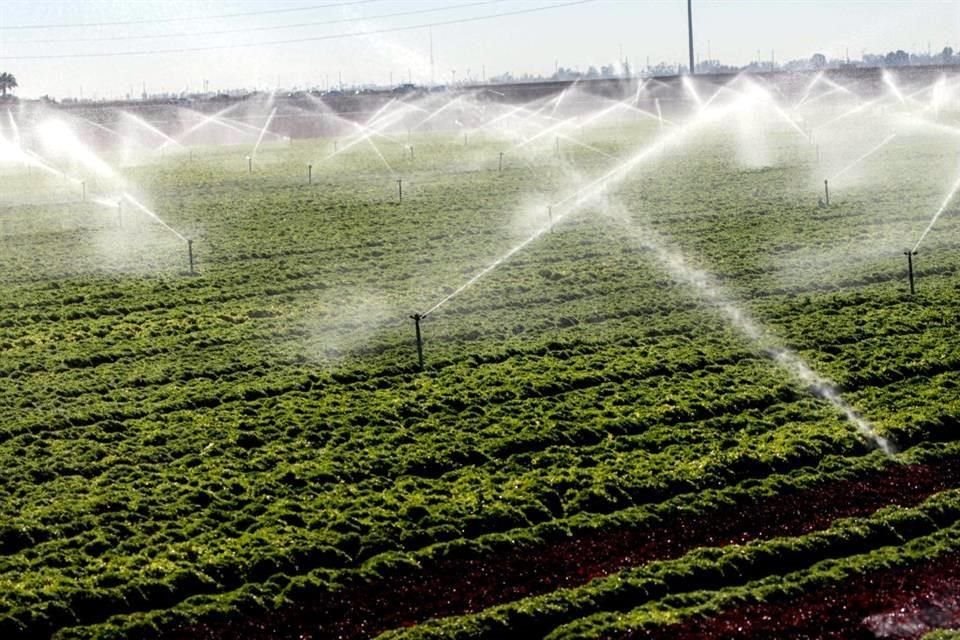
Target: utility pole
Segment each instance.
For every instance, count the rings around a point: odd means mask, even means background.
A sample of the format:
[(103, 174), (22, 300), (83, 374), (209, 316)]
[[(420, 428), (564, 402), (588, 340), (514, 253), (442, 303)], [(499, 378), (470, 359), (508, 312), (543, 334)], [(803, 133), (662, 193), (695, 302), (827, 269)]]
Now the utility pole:
[(690, 75), (695, 75), (694, 58), (693, 31), (692, 20), (692, 0), (687, 0), (688, 8), (688, 34), (689, 56), (689, 71)]

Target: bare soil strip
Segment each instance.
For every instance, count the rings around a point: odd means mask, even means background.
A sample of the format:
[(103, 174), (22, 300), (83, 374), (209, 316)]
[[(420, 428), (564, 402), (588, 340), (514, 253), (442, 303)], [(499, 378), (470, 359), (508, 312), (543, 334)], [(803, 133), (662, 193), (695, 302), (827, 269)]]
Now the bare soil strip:
[[(526, 547), (488, 557), (464, 559), (446, 558), (415, 571), (371, 583), (357, 582), (333, 593), (318, 593), (311, 598), (262, 615), (244, 615), (189, 625), (163, 635), (172, 640), (300, 639), (304, 640), (369, 638), (390, 629), (417, 624), (428, 619), (472, 613), (503, 603), (583, 584), (592, 579), (656, 560), (676, 558), (698, 547), (716, 547), (779, 536), (796, 536), (823, 529), (839, 518), (868, 515), (889, 505), (912, 506), (941, 491), (960, 485), (960, 460), (950, 459), (932, 464), (896, 465), (850, 480), (834, 482), (793, 493), (697, 515), (677, 514), (656, 527), (639, 529), (620, 528), (591, 532), (536, 547)], [(883, 611), (882, 605), (855, 620)]]

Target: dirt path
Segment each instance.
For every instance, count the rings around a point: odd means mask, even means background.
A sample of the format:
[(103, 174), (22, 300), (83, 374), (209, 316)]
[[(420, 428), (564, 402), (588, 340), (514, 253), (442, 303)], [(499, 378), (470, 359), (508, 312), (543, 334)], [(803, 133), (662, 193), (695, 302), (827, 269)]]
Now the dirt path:
[(650, 529), (614, 529), (586, 534), (545, 545), (478, 559), (445, 559), (412, 572), (373, 583), (357, 583), (332, 594), (318, 593), (311, 600), (289, 605), (271, 613), (192, 625), (164, 635), (171, 640), (301, 639), (305, 640), (370, 638), (386, 630), (415, 624), (427, 619), (476, 612), (495, 605), (586, 583), (591, 579), (652, 561), (678, 557), (697, 547), (718, 546), (780, 536), (795, 536), (825, 528), (838, 518), (867, 515), (887, 505), (913, 506), (934, 493), (960, 485), (960, 460), (949, 460), (927, 465), (894, 466), (851, 480), (831, 483), (786, 495), (695, 516), (677, 515)]
[(775, 602), (739, 607), (710, 618), (668, 627), (654, 633), (632, 633), (614, 637), (618, 640), (664, 639), (677, 640), (719, 640), (723, 639), (754, 640), (778, 638), (805, 638), (811, 640), (876, 640), (880, 638), (918, 639), (931, 630), (960, 628), (960, 553), (906, 568), (873, 572), (845, 581), (838, 585)]

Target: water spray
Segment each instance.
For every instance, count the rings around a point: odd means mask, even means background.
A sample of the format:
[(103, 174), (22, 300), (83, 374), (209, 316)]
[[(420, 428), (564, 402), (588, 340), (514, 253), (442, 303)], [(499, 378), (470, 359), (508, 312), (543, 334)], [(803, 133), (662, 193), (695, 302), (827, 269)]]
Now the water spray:
[(122, 197), (152, 219), (177, 237), (186, 242), (189, 240), (186, 237), (168, 224), (155, 213), (133, 197), (130, 193), (125, 192)]
[(555, 155), (556, 157), (560, 157), (560, 141), (559, 136), (555, 136)]
[(790, 373), (798, 381), (806, 385), (811, 393), (829, 403), (847, 419), (864, 439), (887, 455), (892, 455), (896, 452), (893, 444), (886, 438), (879, 434), (871, 423), (859, 415), (853, 407), (845, 401), (833, 383), (816, 372), (795, 352), (775, 344), (776, 340), (742, 308), (724, 292), (711, 275), (692, 266), (681, 253), (666, 246), (653, 230), (648, 228), (634, 228), (629, 231), (639, 243), (653, 251), (661, 265), (678, 281), (686, 284), (700, 297), (711, 304), (731, 325), (775, 363)]
[(914, 273), (913, 266), (913, 256), (917, 254), (917, 250), (905, 250), (904, 253), (907, 257), (908, 265), (908, 274), (910, 294), (915, 295)]
[(945, 211), (954, 197), (960, 189), (960, 176), (955, 182), (945, 197), (940, 207), (935, 213), (913, 248), (914, 253), (918, 248), (933, 228), (939, 218)]
[(122, 199), (117, 201), (117, 224), (119, 228), (123, 228), (123, 203)]
[(277, 111), (277, 107), (274, 107), (268, 116), (262, 128), (259, 133), (259, 135), (251, 153), (251, 156), (255, 156), (270, 125)]
[(867, 158), (875, 153), (892, 141), (897, 135), (896, 133), (892, 133), (885, 138), (879, 143), (860, 156), (837, 172), (831, 177), (834, 179), (838, 178), (862, 162)]
[(423, 369), (424, 363), (420, 322), (425, 316), (426, 314), (422, 315), (418, 313), (415, 313), (409, 317), (414, 320), (415, 328), (415, 334), (418, 362), (418, 367), (421, 371)]
[[(601, 190), (613, 180), (621, 180), (633, 169), (666, 151), (670, 146), (678, 144), (684, 140), (700, 127), (720, 120), (739, 104), (733, 102), (729, 105), (700, 110), (695, 117), (672, 131), (663, 133), (659, 138), (605, 173), (576, 191), (554, 203), (559, 208), (557, 222), (580, 212), (583, 206), (597, 198)], [(440, 300), (424, 313), (424, 317), (428, 316), (475, 285), (480, 280), (545, 234), (550, 229), (546, 224), (535, 230), (527, 237), (475, 274), (454, 291)]]

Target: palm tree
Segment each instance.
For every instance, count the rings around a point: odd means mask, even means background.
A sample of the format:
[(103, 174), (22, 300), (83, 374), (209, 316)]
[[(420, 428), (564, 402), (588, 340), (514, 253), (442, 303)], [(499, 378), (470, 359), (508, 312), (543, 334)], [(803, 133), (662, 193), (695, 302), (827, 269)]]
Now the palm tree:
[(17, 87), (18, 85), (16, 78), (11, 74), (7, 72), (2, 72), (0, 75), (0, 97), (5, 98), (7, 95), (7, 91)]

